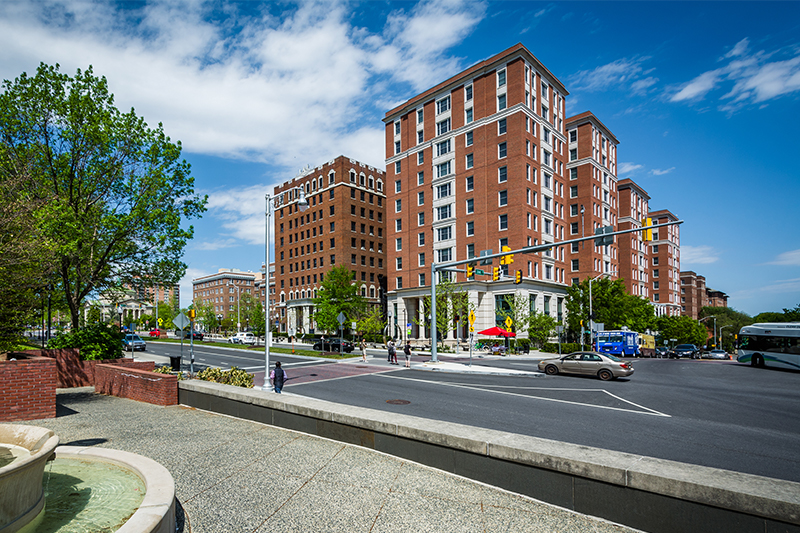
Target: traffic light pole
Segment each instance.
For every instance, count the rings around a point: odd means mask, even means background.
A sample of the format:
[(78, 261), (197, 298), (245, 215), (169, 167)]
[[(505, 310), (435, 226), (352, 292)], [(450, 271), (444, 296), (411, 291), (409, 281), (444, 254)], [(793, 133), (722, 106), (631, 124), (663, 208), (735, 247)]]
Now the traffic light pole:
[(436, 276), (437, 272), (455, 270), (454, 267), (492, 259), (498, 257), (516, 254), (538, 253), (556, 247), (589, 240), (606, 238), (612, 236), (652, 230), (656, 228), (682, 224), (683, 220), (668, 222), (634, 229), (624, 230), (557, 242), (530, 246), (515, 250), (505, 250), (498, 253), (456, 261), (438, 264), (432, 261), (431, 269), (431, 362), (438, 363), (437, 340), (437, 314), (436, 291), (437, 281)]

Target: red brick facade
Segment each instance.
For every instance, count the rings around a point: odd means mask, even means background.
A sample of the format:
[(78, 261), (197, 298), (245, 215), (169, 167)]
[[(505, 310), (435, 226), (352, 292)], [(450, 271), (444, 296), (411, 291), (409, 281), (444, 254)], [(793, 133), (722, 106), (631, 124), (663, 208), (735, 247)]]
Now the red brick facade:
[(57, 388), (69, 388), (91, 386), (95, 386), (95, 367), (99, 364), (105, 364), (125, 366), (130, 365), (136, 366), (139, 362), (126, 358), (99, 360), (81, 361), (78, 349), (57, 349), (53, 350), (29, 350), (24, 353), (55, 359), (57, 366)]
[(0, 422), (6, 422), (56, 417), (56, 361), (52, 359), (35, 355), (21, 355), (17, 361), (0, 361)]
[[(679, 297), (680, 277), (680, 225), (672, 225), (664, 227), (653, 229), (653, 240), (650, 244), (651, 275), (653, 292), (651, 300), (654, 304), (658, 315), (681, 316), (681, 306)], [(653, 225), (680, 220), (676, 216), (667, 210), (650, 211), (650, 216)]]
[[(617, 237), (619, 253), (619, 275), (624, 281), (629, 294), (650, 298), (650, 261), (649, 257), (650, 245), (643, 240), (641, 232), (636, 232), (621, 235)], [(630, 179), (623, 179), (618, 182), (619, 221), (618, 230), (625, 230), (638, 228), (642, 226), (642, 220), (648, 216), (650, 198), (647, 192)]]
[(154, 363), (141, 361), (121, 366), (117, 365), (99, 364), (95, 367), (95, 392), (102, 394), (111, 395), (164, 406), (177, 405), (178, 397), (177, 376), (157, 373), (153, 372)]
[[(384, 171), (342, 156), (306, 172), (274, 189), (274, 196), (280, 199), (274, 213), (275, 255), (275, 296), (281, 332), (292, 330), (298, 334), (315, 332), (312, 302), (326, 272), (333, 266), (345, 266), (354, 273), (353, 282), (358, 285), (362, 296), (375, 305), (379, 303), (385, 287), (387, 247), (385, 233), (387, 229), (386, 181)], [(309, 209), (301, 212), (298, 208), (297, 186), (303, 188)]]

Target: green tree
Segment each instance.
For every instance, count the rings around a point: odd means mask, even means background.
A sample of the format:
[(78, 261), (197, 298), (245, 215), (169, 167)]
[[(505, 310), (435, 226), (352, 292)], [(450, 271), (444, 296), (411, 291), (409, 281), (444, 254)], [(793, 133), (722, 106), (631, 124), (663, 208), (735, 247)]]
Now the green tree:
[[(712, 317), (716, 317), (716, 327), (718, 334), (718, 342), (720, 346), (732, 350), (734, 335), (738, 333), (741, 328), (754, 322), (753, 318), (746, 314), (727, 307), (713, 307), (707, 306), (702, 308), (699, 314), (699, 318)], [(701, 323), (707, 330), (710, 337), (709, 342), (713, 342), (714, 324), (715, 324), (712, 318)]]
[(375, 340), (381, 333), (386, 323), (386, 320), (379, 305), (368, 305), (364, 311), (359, 316), (357, 320), (357, 331), (363, 336)]
[(664, 340), (676, 339), (675, 344), (694, 344), (698, 346), (704, 345), (708, 336), (708, 332), (705, 326), (692, 318), (688, 316), (661, 316), (656, 319), (656, 324), (660, 337)]
[[(437, 313), (436, 319), (437, 331), (437, 342), (443, 346), (448, 331), (454, 330), (459, 322), (464, 323), (467, 316), (472, 307), (469, 302), (467, 293), (447, 277), (442, 277), (436, 286), (437, 297), (436, 295)], [(430, 327), (428, 316), (431, 312), (431, 295), (423, 297), (422, 303), (424, 319), (414, 318), (414, 322), (421, 327)]]
[(264, 335), (266, 319), (262, 303), (257, 298), (250, 294), (245, 293), (240, 296), (241, 315), (244, 322), (256, 336), (260, 336)]
[(101, 310), (97, 304), (92, 304), (89, 309), (87, 315), (87, 322), (90, 324), (96, 324), (102, 322)]
[(143, 279), (155, 279), (174, 284), (186, 270), (181, 258), (186, 243), (193, 235), (193, 228), (184, 224), (184, 220), (199, 217), (205, 209), (206, 199), (195, 195), (189, 164), (180, 159), (181, 147), (166, 136), (161, 125), (152, 129), (132, 110), (124, 114), (116, 109), (106, 79), (95, 77), (91, 67), (71, 77), (59, 72), (59, 66), (41, 64), (33, 78), (24, 73), (12, 82), (4, 80), (0, 103), (0, 132), (2, 179), (23, 180), (25, 197), (39, 204), (35, 213), (43, 241), (52, 253), (73, 326), (77, 329), (83, 301), (90, 294), (103, 292), (118, 283), (133, 283)]
[(537, 347), (542, 348), (547, 341), (553, 336), (558, 322), (552, 317), (543, 313), (536, 311), (529, 318), (527, 323), (528, 329), (528, 334), (529, 338)]
[(330, 332), (339, 330), (339, 323), (337, 319), (340, 312), (346, 317), (345, 324), (349, 323), (361, 313), (366, 304), (365, 299), (360, 295), (358, 286), (352, 283), (352, 273), (346, 266), (334, 266), (326, 274), (317, 293), (317, 297), (313, 299), (315, 306), (314, 319), (319, 329)]
[[(595, 316), (594, 321), (604, 324), (605, 330), (613, 330), (620, 329), (624, 326), (633, 331), (642, 332), (655, 327), (655, 315), (653, 306), (647, 299), (637, 296), (628, 294), (622, 279), (613, 280), (603, 277), (592, 282), (591, 290), (592, 296), (592, 310)], [(574, 284), (567, 289), (567, 297), (566, 306), (568, 313), (567, 321), (570, 338), (574, 340), (580, 337), (580, 320), (584, 321), (584, 329), (588, 329), (589, 319), (589, 282), (588, 278), (578, 284)]]
[(219, 326), (219, 321), (213, 306), (206, 304), (207, 305), (198, 304), (195, 301), (194, 306), (197, 312), (197, 320), (203, 324), (205, 331), (210, 332), (214, 332)]

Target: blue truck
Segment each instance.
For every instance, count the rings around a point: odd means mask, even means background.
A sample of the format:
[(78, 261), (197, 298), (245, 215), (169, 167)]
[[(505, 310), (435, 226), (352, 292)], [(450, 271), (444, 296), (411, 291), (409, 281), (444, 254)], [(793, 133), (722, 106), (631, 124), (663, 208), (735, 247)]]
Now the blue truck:
[(639, 333), (631, 331), (621, 331), (601, 331), (596, 333), (596, 351), (602, 353), (606, 353), (622, 357), (627, 356), (635, 357), (641, 355)]

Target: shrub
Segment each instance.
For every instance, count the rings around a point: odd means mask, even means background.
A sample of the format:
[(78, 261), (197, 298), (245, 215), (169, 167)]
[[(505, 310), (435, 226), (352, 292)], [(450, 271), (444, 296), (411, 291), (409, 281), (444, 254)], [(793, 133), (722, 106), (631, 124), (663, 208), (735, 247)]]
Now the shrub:
[(197, 379), (246, 388), (252, 388), (254, 376), (237, 367), (233, 367), (225, 372), (218, 368), (211, 367), (202, 371), (197, 374)]
[[(561, 343), (561, 353), (566, 354), (582, 350), (581, 349), (581, 345), (578, 343)], [(545, 343), (541, 351), (551, 353), (558, 353), (559, 349), (559, 345), (556, 343)]]
[[(161, 366), (154, 369), (153, 372), (158, 373), (171, 375), (173, 373), (170, 366), (166, 365), (162, 366)], [(177, 377), (178, 381), (184, 380), (183, 373), (184, 372), (177, 372)]]
[(53, 349), (70, 348), (79, 348), (81, 360), (97, 360), (121, 358), (123, 356), (122, 349), (122, 341), (123, 335), (116, 327), (100, 323), (81, 328), (58, 336), (49, 341), (48, 347)]

